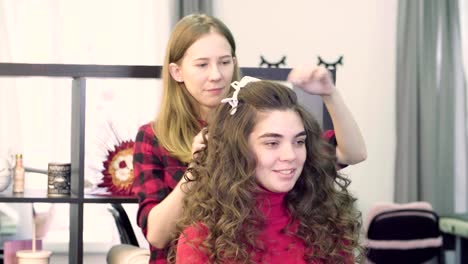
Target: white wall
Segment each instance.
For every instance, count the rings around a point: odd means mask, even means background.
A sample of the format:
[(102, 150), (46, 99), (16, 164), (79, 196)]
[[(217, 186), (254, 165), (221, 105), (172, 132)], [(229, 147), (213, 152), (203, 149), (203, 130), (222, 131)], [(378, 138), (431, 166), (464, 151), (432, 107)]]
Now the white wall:
[(370, 206), (376, 201), (393, 201), (395, 139), (395, 65), (397, 0), (379, 1), (368, 0), (354, 1), (335, 0), (331, 1), (309, 0), (296, 0), (288, 1), (262, 0), (253, 1), (239, 0), (235, 1), (215, 1), (215, 15), (223, 20), (232, 30), (238, 45), (238, 55), (241, 66), (259, 66), (261, 54), (274, 63), (284, 55), (288, 56), (286, 68), (304, 64), (316, 64), (318, 54), (327, 61), (333, 62), (343, 54), (343, 65), (337, 68), (337, 85), (361, 128), (368, 148), (368, 159), (362, 163), (342, 170), (352, 179), (351, 188), (358, 198), (358, 205), (365, 215)]
[[(140, 0), (136, 1), (92, 0), (71, 1), (60, 0), (31, 1), (27, 0), (0, 0), (0, 62), (51, 63), (88, 64), (161, 65), (170, 29), (171, 12), (167, 12), (172, 1), (166, 0)], [(19, 152), (24, 154), (25, 165), (46, 170), (48, 161), (68, 162), (70, 158), (70, 104), (71, 80), (66, 78), (0, 78), (0, 156)], [(112, 139), (109, 135), (95, 132), (110, 120), (118, 129), (123, 126), (131, 131), (119, 130), (120, 135), (130, 137), (123, 140), (134, 139), (138, 125), (153, 119), (159, 99), (157, 95), (161, 90), (155, 81), (135, 80), (87, 79), (87, 111), (93, 111), (86, 116), (86, 181), (94, 175), (88, 172), (90, 164), (102, 165), (102, 159), (91, 159), (103, 152), (103, 143), (97, 145), (99, 135)], [(84, 252), (107, 251), (108, 247), (118, 241), (114, 224), (107, 210), (101, 205), (88, 205), (84, 209)], [(52, 219), (52, 227), (44, 241), (44, 247), (54, 251), (53, 258), (68, 251), (68, 204), (54, 204), (56, 213)], [(23, 220), (18, 224), (18, 238), (29, 237), (31, 228), (27, 221), (32, 218), (30, 204), (8, 204), (15, 208), (28, 207), (20, 212)], [(26, 176), (26, 188), (43, 190), (47, 187), (29, 172)], [(131, 204), (127, 209), (131, 221), (136, 218), (136, 204)], [(139, 105), (139, 111), (127, 113), (122, 105)], [(146, 245), (141, 232), (135, 232), (142, 246)], [(141, 94), (145, 94), (146, 101), (142, 101)]]

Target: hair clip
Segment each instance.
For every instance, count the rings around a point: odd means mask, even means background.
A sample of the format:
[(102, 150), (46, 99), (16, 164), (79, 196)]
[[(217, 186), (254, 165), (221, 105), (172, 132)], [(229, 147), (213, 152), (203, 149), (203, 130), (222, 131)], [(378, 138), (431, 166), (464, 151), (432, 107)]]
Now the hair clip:
[(231, 108), (230, 114), (233, 115), (236, 113), (238, 104), (238, 99), (237, 97), (240, 90), (242, 88), (249, 83), (252, 82), (260, 81), (260, 79), (248, 76), (244, 76), (240, 81), (235, 81), (231, 83), (231, 85), (235, 90), (232, 97), (230, 98), (225, 98), (221, 100), (221, 103), (228, 103), (231, 105), (232, 109)]

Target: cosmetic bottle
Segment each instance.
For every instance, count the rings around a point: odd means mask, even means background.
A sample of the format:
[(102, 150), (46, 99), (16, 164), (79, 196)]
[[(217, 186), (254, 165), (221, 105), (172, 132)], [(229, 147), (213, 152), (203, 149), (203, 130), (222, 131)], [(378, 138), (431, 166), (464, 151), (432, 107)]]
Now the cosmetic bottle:
[(23, 164), (23, 159), (22, 154), (16, 154), (16, 163), (13, 176), (13, 192), (16, 193), (23, 193), (24, 191), (24, 182), (25, 170)]

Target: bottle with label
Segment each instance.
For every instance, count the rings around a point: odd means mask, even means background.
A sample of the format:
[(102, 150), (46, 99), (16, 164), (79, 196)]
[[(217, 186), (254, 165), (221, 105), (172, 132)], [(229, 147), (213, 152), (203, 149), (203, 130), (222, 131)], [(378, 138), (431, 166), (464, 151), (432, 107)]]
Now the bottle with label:
[(23, 161), (22, 154), (16, 154), (16, 162), (13, 179), (13, 192), (16, 193), (23, 193), (24, 191), (24, 180), (25, 170), (23, 165)]

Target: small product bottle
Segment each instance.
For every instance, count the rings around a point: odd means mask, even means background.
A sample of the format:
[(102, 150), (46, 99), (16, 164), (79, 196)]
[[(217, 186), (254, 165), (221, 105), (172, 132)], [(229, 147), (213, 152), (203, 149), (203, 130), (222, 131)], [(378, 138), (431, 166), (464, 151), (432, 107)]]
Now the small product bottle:
[(23, 193), (24, 191), (24, 180), (25, 170), (23, 165), (23, 161), (22, 154), (16, 154), (16, 162), (13, 179), (13, 192), (16, 193)]

